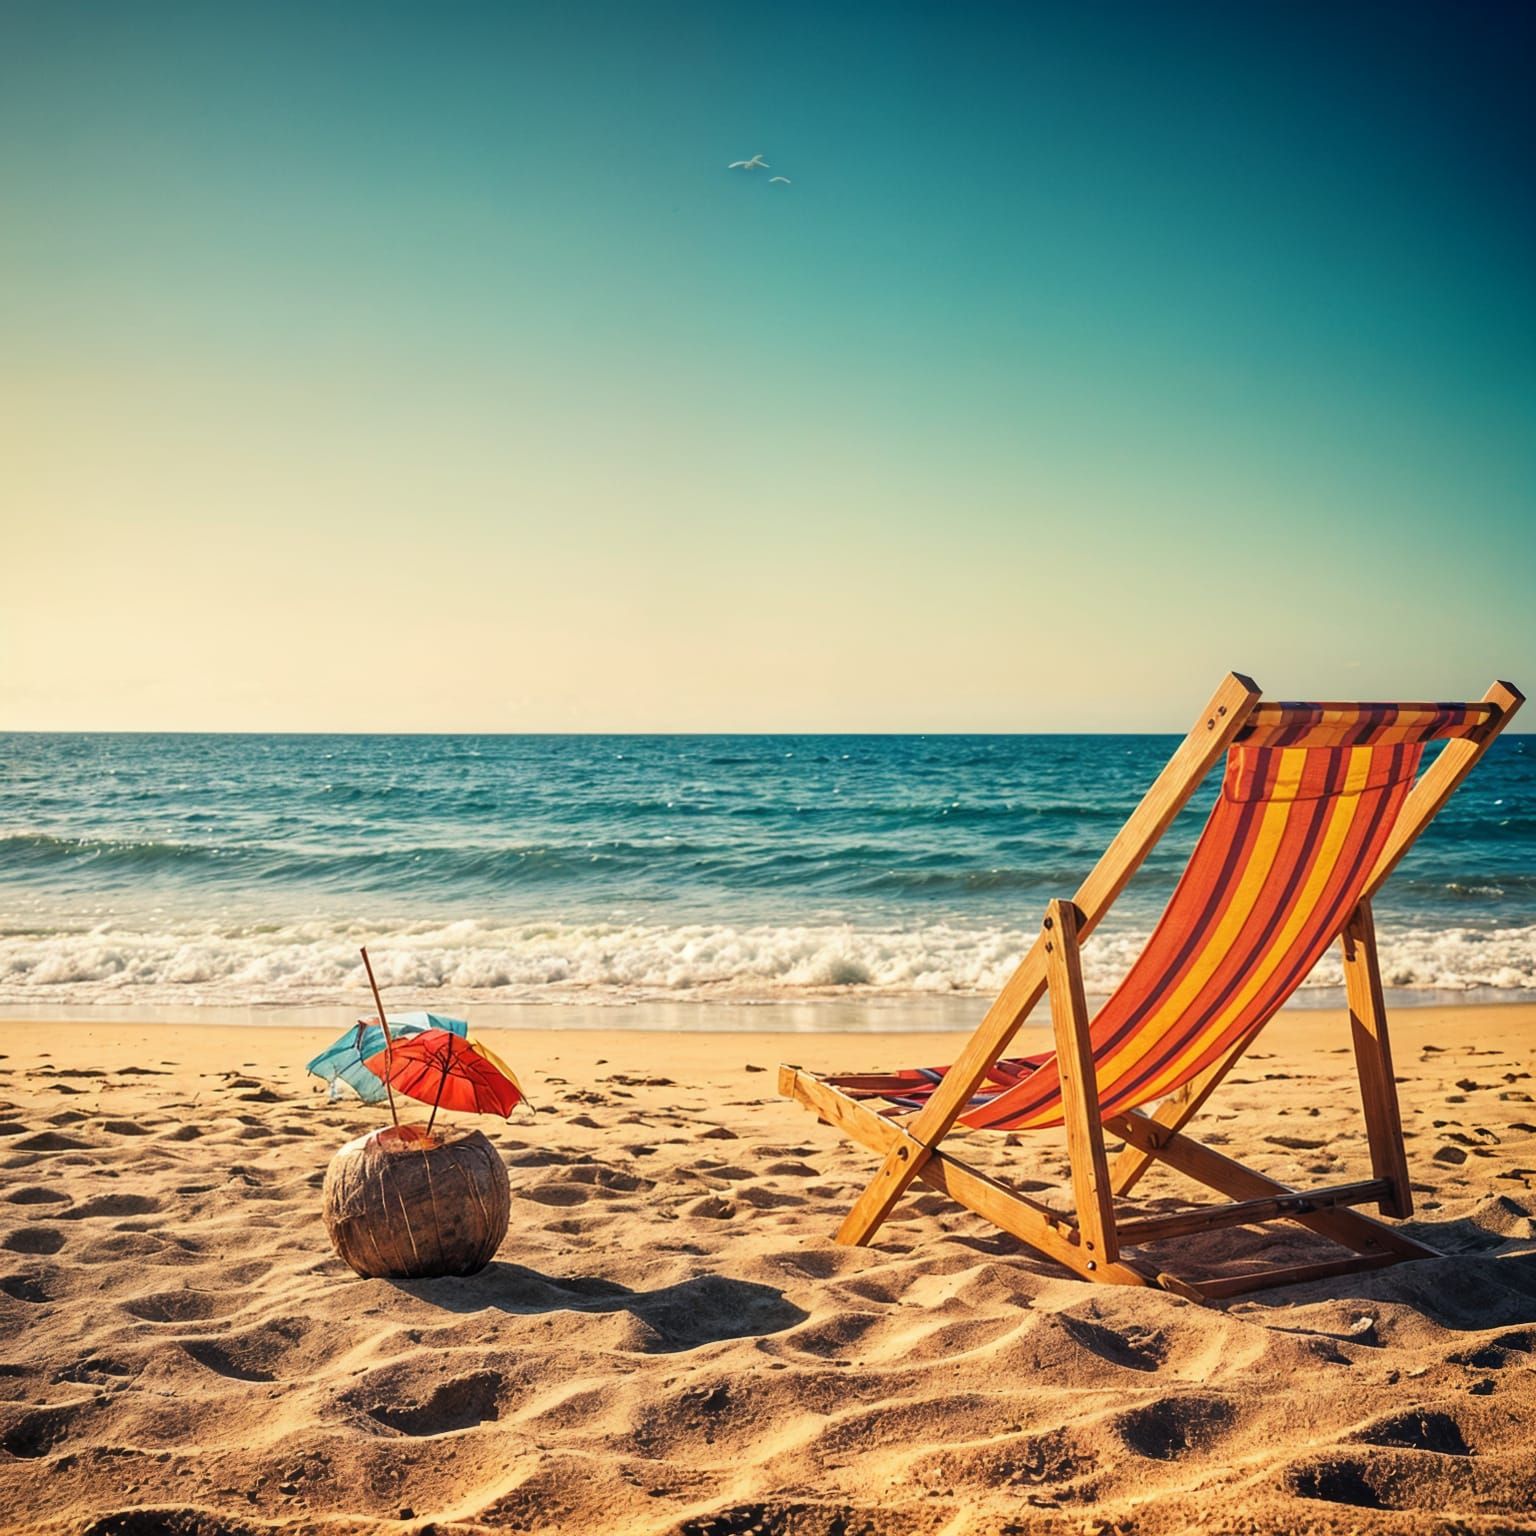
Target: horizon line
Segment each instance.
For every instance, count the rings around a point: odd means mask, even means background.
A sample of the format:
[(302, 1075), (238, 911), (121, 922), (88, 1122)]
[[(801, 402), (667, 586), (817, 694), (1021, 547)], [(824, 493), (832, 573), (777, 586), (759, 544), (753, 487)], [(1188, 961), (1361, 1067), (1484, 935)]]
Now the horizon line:
[[(888, 729), (884, 730), (731, 729), (713, 730), (623, 730), (532, 728), (516, 730), (340, 729), (298, 729), (96, 728), (20, 727), (0, 726), (0, 737), (29, 736), (89, 736), (110, 737), (168, 736), (267, 737), (354, 737), (358, 738), (449, 737), (515, 738), (526, 737), (598, 737), (642, 739), (651, 737), (704, 738), (726, 737), (863, 738), (922, 737), (948, 738), (981, 737), (1007, 738), (1045, 736), (1178, 736), (1189, 732), (1175, 728), (1127, 730), (1047, 728), (1025, 730)], [(1512, 738), (1536, 735), (1536, 731), (1509, 729), (1500, 734)]]

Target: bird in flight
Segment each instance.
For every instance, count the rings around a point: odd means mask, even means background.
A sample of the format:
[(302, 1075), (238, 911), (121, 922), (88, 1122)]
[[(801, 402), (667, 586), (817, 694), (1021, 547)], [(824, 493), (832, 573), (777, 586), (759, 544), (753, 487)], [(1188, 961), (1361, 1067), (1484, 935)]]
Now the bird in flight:
[(740, 160), (731, 163), (727, 168), (750, 170), (756, 168), (769, 168), (768, 164), (761, 155), (757, 154), (749, 160)]
[(788, 185), (792, 184), (790, 178), (780, 175), (769, 178), (769, 184), (775, 184), (775, 183)]

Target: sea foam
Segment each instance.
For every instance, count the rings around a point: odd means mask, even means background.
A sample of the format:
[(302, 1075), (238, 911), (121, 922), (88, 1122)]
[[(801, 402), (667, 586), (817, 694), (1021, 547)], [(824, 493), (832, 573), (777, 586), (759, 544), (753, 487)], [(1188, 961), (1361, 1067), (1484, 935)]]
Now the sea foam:
[[(986, 995), (999, 989), (1033, 936), (1024, 930), (945, 924), (884, 928), (839, 924), (774, 925), (599, 923), (501, 923), (478, 921), (371, 923), (315, 919), (293, 923), (170, 923), (154, 932), (117, 923), (48, 932), (11, 926), (0, 934), (0, 1003), (317, 1004), (356, 1000), (358, 945), (370, 944), (384, 984), (399, 992), (446, 995), (460, 1001), (583, 1003), (646, 1000), (771, 1000), (836, 996)], [(1536, 991), (1536, 925), (1492, 931), (1471, 928), (1384, 930), (1380, 936), (1383, 978), (1388, 987), (1429, 991)], [(1094, 935), (1085, 948), (1085, 982), (1092, 993), (1112, 990), (1146, 940), (1142, 932), (1116, 931)], [(1321, 961), (1306, 985), (1337, 988), (1343, 980), (1335, 951)]]

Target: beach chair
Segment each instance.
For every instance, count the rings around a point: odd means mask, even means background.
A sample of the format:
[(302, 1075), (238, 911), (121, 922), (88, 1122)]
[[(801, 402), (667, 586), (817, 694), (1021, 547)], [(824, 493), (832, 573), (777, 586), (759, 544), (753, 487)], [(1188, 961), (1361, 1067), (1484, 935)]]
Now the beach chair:
[[(1231, 673), (1073, 898), (1049, 903), (1040, 933), (951, 1067), (829, 1077), (781, 1066), (778, 1089), (884, 1160), (837, 1233), (842, 1243), (867, 1244), (915, 1178), (931, 1185), (1087, 1280), (1166, 1288), (1204, 1300), (1431, 1256), (1434, 1250), (1354, 1208), (1373, 1202), (1382, 1214), (1405, 1219), (1412, 1205), (1372, 921), (1371, 898), (1523, 701), (1518, 689), (1499, 681), (1475, 704), (1265, 703), (1251, 679)], [(1186, 1134), (1184, 1128), (1334, 940), (1341, 943), (1349, 1015), (1373, 1176), (1304, 1192), (1245, 1166)], [(1187, 867), (1148, 943), (1108, 1002), (1089, 1018), (1078, 949), (1213, 766), (1226, 758), (1221, 789)], [(1183, 1280), (1126, 1250), (1211, 1229), (1292, 1220), (1350, 1250), (1347, 1257), (1198, 1281)], [(973, 1133), (1065, 1127), (1075, 1219), (964, 1162), (945, 1141), (958, 1125)], [(1115, 1211), (1154, 1160), (1226, 1196), (1226, 1202), (1143, 1216)], [(1034, 1057), (1004, 1057), (1015, 1033), (1048, 991), (1055, 1050)], [(1445, 742), (1431, 766), (1418, 774), (1426, 743)], [(1125, 1144), (1111, 1160), (1105, 1134)]]

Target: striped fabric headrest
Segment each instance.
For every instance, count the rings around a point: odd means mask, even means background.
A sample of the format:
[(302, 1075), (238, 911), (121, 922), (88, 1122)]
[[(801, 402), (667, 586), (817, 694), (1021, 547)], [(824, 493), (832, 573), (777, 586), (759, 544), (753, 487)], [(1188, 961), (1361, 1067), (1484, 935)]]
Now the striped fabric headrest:
[(1244, 747), (1288, 747), (1333, 748), (1425, 743), (1434, 740), (1473, 737), (1498, 717), (1498, 707), (1490, 703), (1312, 703), (1280, 702), (1257, 704), (1234, 739)]

